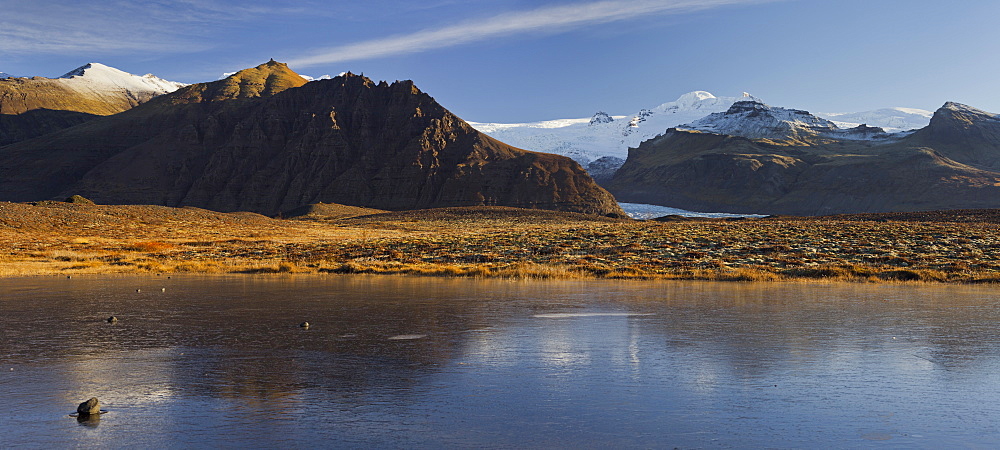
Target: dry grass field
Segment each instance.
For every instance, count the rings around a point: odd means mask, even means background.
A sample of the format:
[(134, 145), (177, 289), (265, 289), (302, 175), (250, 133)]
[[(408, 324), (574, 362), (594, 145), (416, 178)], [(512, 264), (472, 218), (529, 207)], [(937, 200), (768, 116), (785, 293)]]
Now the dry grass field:
[(251, 213), (220, 213), (194, 208), (89, 205), (41, 201), (35, 204), (0, 203), (0, 276), (95, 273), (361, 273), (480, 277), (537, 278), (679, 279), (748, 281), (823, 280), (870, 282), (943, 282), (966, 283), (1000, 282), (1000, 214), (996, 210), (898, 214), (877, 214), (804, 218), (784, 217), (732, 220), (633, 221), (555, 212), (506, 208), (455, 208), (389, 213), (327, 205), (295, 219), (275, 219)]

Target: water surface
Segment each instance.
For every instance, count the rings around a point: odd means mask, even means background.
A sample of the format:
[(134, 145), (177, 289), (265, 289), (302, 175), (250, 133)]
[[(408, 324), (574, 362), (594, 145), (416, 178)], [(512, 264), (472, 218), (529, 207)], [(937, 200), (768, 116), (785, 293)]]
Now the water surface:
[[(753, 284), (697, 282), (495, 281), (352, 276), (228, 277), (77, 276), (71, 279), (43, 277), (0, 280), (0, 392), (9, 412), (0, 423), (3, 447), (203, 447), (289, 446), (386, 447), (874, 447), (990, 447), (1000, 442), (1000, 297), (989, 287), (832, 284)], [(108, 412), (95, 421), (81, 422), (68, 416), (80, 401), (97, 395)]]

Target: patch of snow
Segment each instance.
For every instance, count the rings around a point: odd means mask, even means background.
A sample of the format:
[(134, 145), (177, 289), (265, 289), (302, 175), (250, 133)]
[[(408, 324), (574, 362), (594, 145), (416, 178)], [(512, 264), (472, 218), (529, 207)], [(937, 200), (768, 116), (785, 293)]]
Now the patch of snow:
[(314, 77), (300, 74), (301, 77), (307, 81), (325, 80), (334, 78), (331, 75), (327, 74), (322, 75), (318, 77)]
[(657, 205), (619, 202), (620, 207), (625, 211), (628, 216), (634, 219), (647, 220), (670, 215), (676, 215), (686, 217), (728, 218), (733, 217), (764, 217), (763, 215), (749, 214), (716, 213), (708, 212), (697, 212)]

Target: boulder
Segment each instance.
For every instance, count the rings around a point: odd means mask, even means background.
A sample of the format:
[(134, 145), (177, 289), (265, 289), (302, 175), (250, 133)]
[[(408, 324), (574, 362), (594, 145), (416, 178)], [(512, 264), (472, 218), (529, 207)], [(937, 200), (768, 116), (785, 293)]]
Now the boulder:
[(77, 409), (77, 413), (82, 416), (85, 415), (100, 414), (100, 401), (95, 397), (93, 397), (88, 400), (80, 404)]

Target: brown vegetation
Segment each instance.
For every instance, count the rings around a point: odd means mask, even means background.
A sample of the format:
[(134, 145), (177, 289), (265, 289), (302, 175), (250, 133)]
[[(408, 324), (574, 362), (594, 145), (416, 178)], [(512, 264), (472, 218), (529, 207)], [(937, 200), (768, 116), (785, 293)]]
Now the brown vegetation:
[(274, 219), (252, 213), (220, 213), (194, 208), (172, 208), (153, 206), (109, 206), (45, 202), (34, 204), (0, 203), (0, 276), (44, 274), (170, 272), (221, 273), (356, 273), (475, 277), (526, 278), (687, 279), (745, 281), (826, 280), (869, 282), (1000, 282), (1000, 235), (996, 212), (931, 213), (901, 217), (881, 215), (803, 218), (788, 217), (735, 220), (701, 220), (666, 222), (623, 220), (569, 213), (508, 208), (454, 208), (374, 214), (329, 220)]

